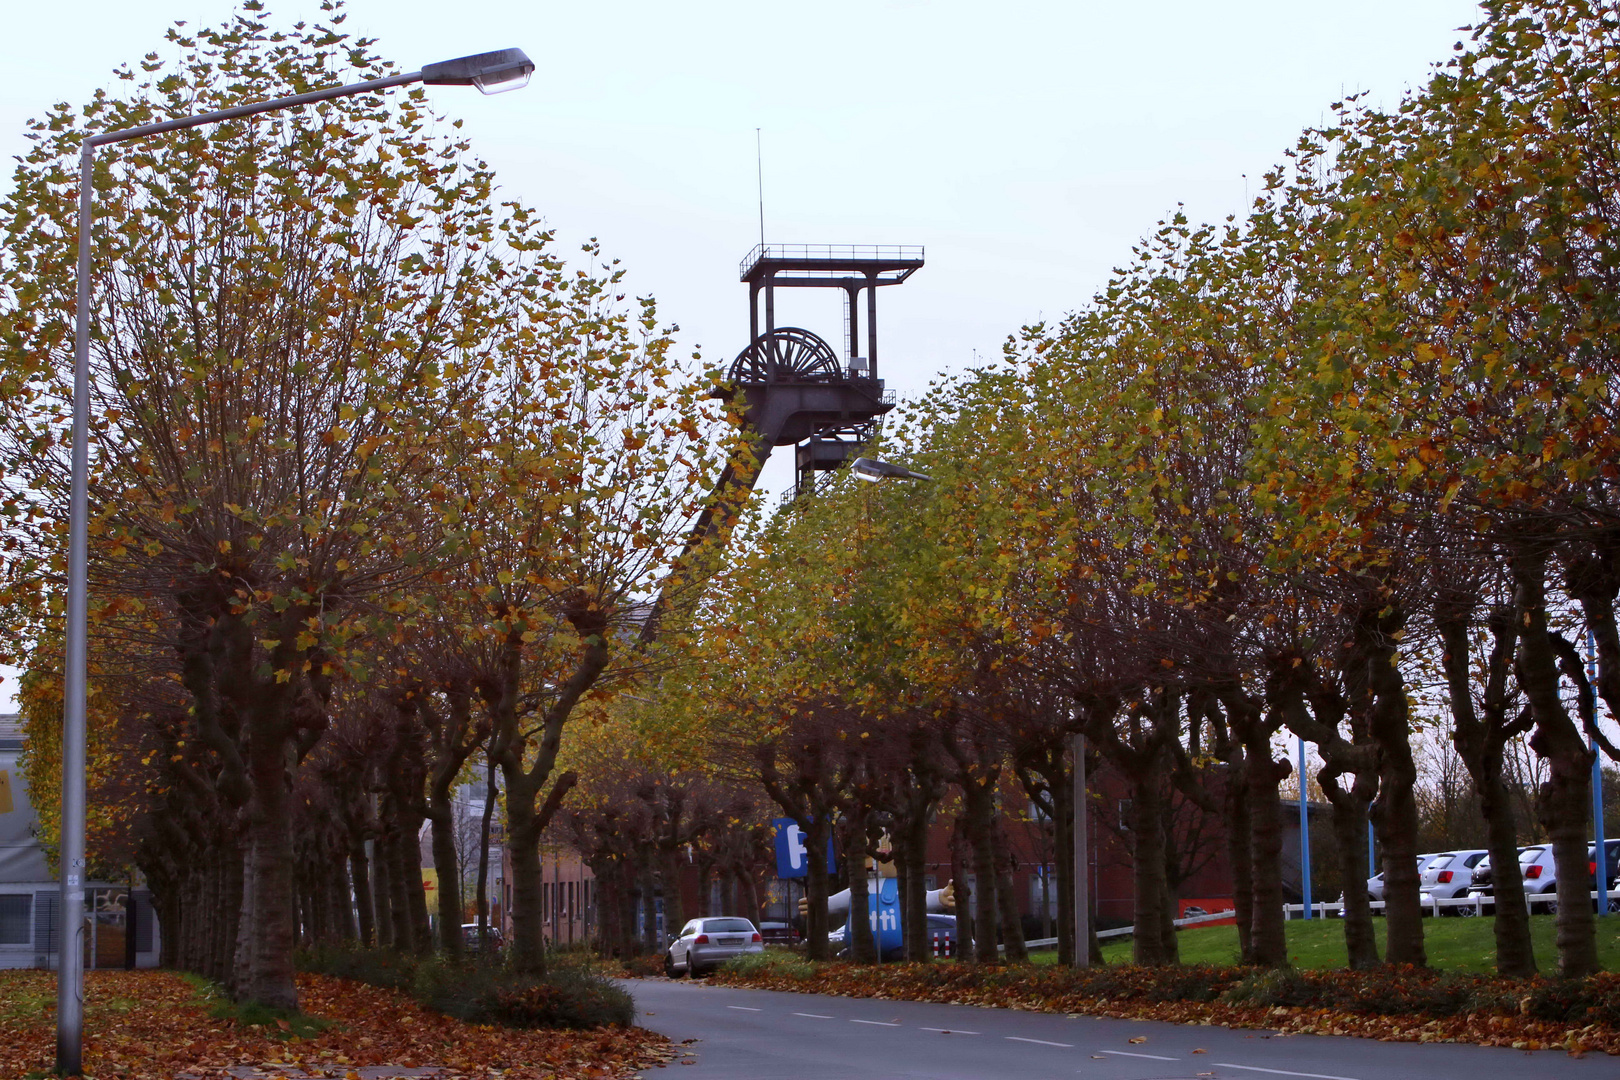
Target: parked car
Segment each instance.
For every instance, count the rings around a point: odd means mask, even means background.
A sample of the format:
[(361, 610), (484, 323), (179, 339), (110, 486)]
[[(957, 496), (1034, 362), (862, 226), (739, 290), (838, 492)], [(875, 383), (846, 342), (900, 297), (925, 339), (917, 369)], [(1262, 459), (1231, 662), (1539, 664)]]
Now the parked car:
[(1369, 899), (1376, 902), (1384, 900), (1384, 873), (1381, 871), (1367, 880), (1367, 888)]
[(749, 919), (738, 917), (707, 917), (690, 920), (667, 947), (664, 963), (665, 974), (673, 977), (688, 974), (695, 976), (712, 970), (728, 959), (739, 955), (762, 952), (764, 947), (762, 934)]
[[(928, 935), (937, 956), (955, 955), (957, 931), (957, 916), (932, 912), (928, 917)], [(849, 924), (846, 920), (844, 925), (828, 933), (829, 952), (834, 956), (847, 956), (852, 948), (848, 936)], [(895, 962), (905, 959), (904, 945), (897, 945), (884, 950), (882, 957), (883, 962)]]
[(1526, 897), (1556, 894), (1556, 869), (1551, 845), (1539, 845), (1520, 850), (1519, 867)]
[[(1381, 902), (1385, 900), (1385, 874), (1381, 871), (1367, 879), (1367, 892), (1369, 900), (1373, 902)], [(1424, 854), (1416, 857), (1416, 865), (1421, 875), (1427, 864), (1431, 861), (1442, 857), (1436, 854)], [(1341, 894), (1338, 901), (1340, 908), (1339, 914), (1341, 915), (1345, 897)], [(1375, 910), (1374, 914), (1382, 913)]]
[[(1488, 854), (1486, 850), (1474, 849), (1443, 853), (1431, 860), (1422, 873), (1422, 892), (1427, 896), (1440, 900), (1455, 899), (1466, 896), (1473, 881), (1474, 869)], [(1472, 915), (1476, 913), (1473, 907), (1441, 909), (1445, 913), (1454, 913)]]
[(475, 922), (462, 924), (462, 929), (464, 948), (468, 953), (485, 952), (501, 952), (505, 946), (504, 938), (499, 928), (495, 926), (487, 926), (485, 932), (486, 936), (481, 943), (479, 937), (479, 925)]
[(1473, 868), (1472, 879), (1466, 895), (1491, 899), (1494, 894), (1494, 870), (1491, 857), (1488, 852)]
[(791, 946), (801, 942), (803, 936), (796, 926), (789, 922), (765, 920), (759, 923), (759, 930), (765, 944)]
[[(1615, 903), (1614, 893), (1620, 886), (1620, 838), (1605, 840), (1605, 873), (1607, 887), (1611, 895), (1611, 905)], [(1596, 842), (1588, 846), (1589, 873), (1592, 892), (1597, 890)], [(1620, 909), (1612, 906), (1611, 911)]]

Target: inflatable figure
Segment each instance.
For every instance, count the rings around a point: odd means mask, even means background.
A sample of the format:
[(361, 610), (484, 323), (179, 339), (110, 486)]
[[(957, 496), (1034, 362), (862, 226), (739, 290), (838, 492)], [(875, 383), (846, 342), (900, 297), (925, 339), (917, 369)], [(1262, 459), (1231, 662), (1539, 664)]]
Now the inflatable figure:
[[(868, 917), (878, 944), (880, 955), (890, 955), (903, 949), (904, 941), (898, 892), (897, 872), (893, 862), (878, 863), (878, 880), (875, 886), (869, 881), (868, 892)], [(954, 883), (948, 881), (944, 888), (926, 891), (927, 911), (931, 914), (955, 914)], [(846, 888), (828, 897), (827, 908), (830, 917), (846, 913), (850, 906), (850, 890)], [(800, 899), (799, 912), (802, 917), (808, 911), (808, 900)], [(867, 869), (870, 874), (872, 860), (867, 858)]]

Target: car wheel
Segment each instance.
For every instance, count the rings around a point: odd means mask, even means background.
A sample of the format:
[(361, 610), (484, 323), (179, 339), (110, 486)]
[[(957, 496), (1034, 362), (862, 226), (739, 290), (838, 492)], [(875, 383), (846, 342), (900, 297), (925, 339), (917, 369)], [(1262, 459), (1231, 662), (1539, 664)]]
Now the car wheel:
[(670, 978), (678, 978), (680, 973), (674, 966), (672, 958), (666, 951), (664, 957), (663, 968), (666, 976)]
[(1479, 913), (1475, 906), (1468, 905), (1459, 905), (1451, 910), (1457, 917), (1468, 918), (1476, 917)]

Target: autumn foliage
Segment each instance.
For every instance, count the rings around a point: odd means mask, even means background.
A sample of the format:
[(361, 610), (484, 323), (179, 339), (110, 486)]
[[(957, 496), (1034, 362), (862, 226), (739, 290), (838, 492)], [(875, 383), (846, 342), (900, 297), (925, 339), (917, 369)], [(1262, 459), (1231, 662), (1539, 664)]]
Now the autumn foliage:
[[(170, 1080), (182, 1074), (208, 1080), (243, 1066), (337, 1078), (357, 1076), (356, 1069), (373, 1066), (440, 1067), (451, 1077), (567, 1078), (580, 1080), (625, 1077), (667, 1058), (662, 1038), (636, 1028), (616, 1028), (579, 1032), (520, 1030), (461, 1022), (427, 1010), (403, 994), (323, 976), (299, 976), (299, 991), (306, 1015), (295, 1024), (272, 1018), (256, 1024), (218, 1017), (222, 1000), (173, 973), (92, 971), (87, 974), (85, 1071), (99, 1080)], [(0, 973), (0, 1075), (14, 1077), (50, 1070), (55, 1054), (54, 975), (48, 972), (8, 971)], [(310, 1017), (323, 1027), (311, 1031)]]

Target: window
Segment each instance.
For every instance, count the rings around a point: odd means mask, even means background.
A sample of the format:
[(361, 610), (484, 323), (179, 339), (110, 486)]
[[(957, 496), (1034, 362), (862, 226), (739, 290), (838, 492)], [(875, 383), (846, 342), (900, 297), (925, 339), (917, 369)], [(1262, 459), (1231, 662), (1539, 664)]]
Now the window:
[(755, 929), (751, 921), (739, 918), (710, 918), (703, 921), (703, 931), (711, 933), (736, 933), (741, 932), (752, 933)]
[(1465, 862), (1465, 866), (1469, 868), (1473, 868), (1486, 856), (1487, 852), (1476, 852), (1467, 856)]
[(32, 897), (28, 894), (0, 896), (0, 945), (17, 945), (26, 946), (32, 943), (30, 921), (32, 913)]

